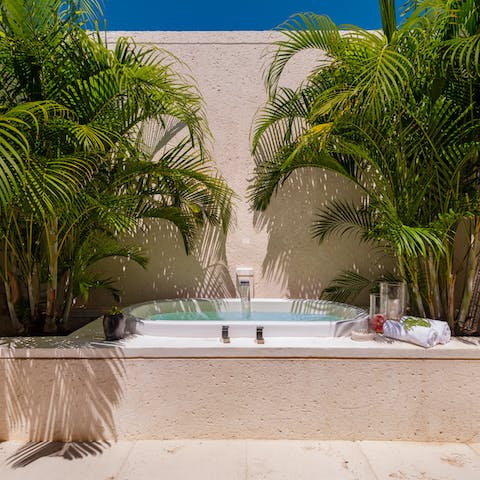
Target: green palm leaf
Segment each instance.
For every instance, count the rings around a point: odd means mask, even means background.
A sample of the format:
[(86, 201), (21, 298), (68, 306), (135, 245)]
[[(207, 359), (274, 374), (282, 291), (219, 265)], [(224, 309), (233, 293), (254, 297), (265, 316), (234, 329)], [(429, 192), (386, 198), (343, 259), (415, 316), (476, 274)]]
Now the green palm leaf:
[[(101, 14), (96, 0), (6, 0), (0, 3), (0, 74), (4, 80), (0, 94), (0, 208), (4, 213), (0, 225), (5, 240), (0, 275), (7, 279), (8, 271), (18, 272), (26, 287), (31, 315), (38, 315), (46, 298), (46, 322), (51, 326), (61, 318), (66, 323), (74, 296), (80, 290), (86, 295), (92, 286), (110, 286), (108, 280), (95, 277), (88, 268), (105, 256), (125, 256), (144, 265), (143, 254), (122, 246), (119, 240), (143, 228), (142, 218), (166, 220), (177, 227), (189, 252), (192, 248), (197, 230), (207, 224), (227, 229), (230, 221), (232, 192), (214, 168), (206, 144), (209, 134), (201, 99), (193, 80), (175, 72), (178, 61), (171, 55), (158, 49), (137, 45), (130, 39), (119, 39), (113, 49), (107, 47), (98, 30), (93, 35), (82, 29)], [(10, 313), (15, 314), (15, 306), (8, 303)]]
[(275, 93), (280, 77), (291, 58), (301, 51), (308, 49), (317, 49), (322, 50), (330, 59), (335, 59), (343, 49), (343, 43), (341, 34), (337, 27), (329, 17), (311, 13), (293, 15), (288, 21), (277, 28), (285, 35), (286, 39), (274, 43), (276, 51), (269, 67), (266, 73), (265, 81), (271, 96)]
[(375, 224), (376, 219), (374, 211), (367, 206), (359, 206), (351, 202), (342, 200), (337, 200), (328, 204), (318, 215), (312, 226), (312, 234), (314, 238), (318, 238), (321, 243), (328, 237), (333, 234), (342, 236), (350, 233), (359, 236), (361, 240), (366, 241), (370, 240), (369, 233)]
[(474, 78), (480, 76), (480, 33), (471, 36), (452, 39), (447, 42), (444, 56), (444, 60), (452, 69), (456, 74), (460, 76), (467, 73)]
[(395, 0), (380, 0), (379, 3), (382, 22), (383, 31), (389, 43), (391, 42), (394, 34), (397, 30), (396, 23), (397, 25), (396, 16)]
[(323, 291), (321, 297), (326, 300), (337, 302), (346, 303), (350, 302), (360, 295), (363, 292), (368, 289), (371, 290), (374, 283), (369, 279), (354, 271), (342, 271), (339, 275), (335, 277)]

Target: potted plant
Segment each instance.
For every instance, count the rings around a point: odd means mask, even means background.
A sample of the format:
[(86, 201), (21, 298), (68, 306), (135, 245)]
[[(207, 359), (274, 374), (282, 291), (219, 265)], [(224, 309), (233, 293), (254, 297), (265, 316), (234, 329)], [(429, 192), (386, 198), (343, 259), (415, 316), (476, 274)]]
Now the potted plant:
[(118, 340), (124, 338), (126, 334), (126, 320), (122, 310), (117, 306), (113, 306), (109, 311), (104, 314), (103, 319), (103, 327), (106, 340), (110, 341), (114, 340)]

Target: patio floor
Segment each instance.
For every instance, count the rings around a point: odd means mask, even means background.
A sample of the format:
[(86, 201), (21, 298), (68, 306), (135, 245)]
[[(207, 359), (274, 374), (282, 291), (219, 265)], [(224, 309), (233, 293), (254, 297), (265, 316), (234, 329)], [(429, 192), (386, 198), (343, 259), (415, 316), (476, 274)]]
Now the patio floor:
[(480, 476), (480, 444), (392, 442), (361, 441), (357, 442), (336, 441), (182, 440), (172, 441), (145, 441), (108, 443), (100, 442), (62, 444), (58, 443), (34, 443), (8, 442), (0, 443), (0, 479), (5, 480), (16, 479), (81, 480), (217, 480), (311, 480), (315, 479), (342, 480), (356, 479), (361, 480), (478, 480)]

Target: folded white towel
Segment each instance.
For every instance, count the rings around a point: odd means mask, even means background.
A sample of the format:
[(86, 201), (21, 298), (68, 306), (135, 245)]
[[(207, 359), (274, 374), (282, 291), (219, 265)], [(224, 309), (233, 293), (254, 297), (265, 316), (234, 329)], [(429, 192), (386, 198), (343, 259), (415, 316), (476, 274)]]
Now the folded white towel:
[(408, 316), (402, 317), (400, 321), (396, 321), (388, 320), (383, 324), (384, 336), (411, 343), (427, 348), (432, 347), (438, 344), (444, 344), (449, 342), (451, 338), (451, 331), (449, 326), (446, 322), (442, 321), (421, 318), (417, 317)]

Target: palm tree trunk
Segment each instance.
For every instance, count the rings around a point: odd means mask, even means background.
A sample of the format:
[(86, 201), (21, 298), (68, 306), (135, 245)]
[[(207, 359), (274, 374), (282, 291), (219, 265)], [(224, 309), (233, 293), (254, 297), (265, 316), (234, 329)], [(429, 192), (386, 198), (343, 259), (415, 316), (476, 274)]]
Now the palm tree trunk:
[(426, 300), (428, 307), (428, 315), (427, 313), (428, 318), (436, 318), (436, 310), (434, 298), (434, 283), (430, 274), (430, 265), (429, 263), (430, 257), (426, 257), (425, 259), (419, 259), (419, 264), (421, 264), (421, 271), (423, 272), (426, 282), (426, 290), (425, 288), (426, 296)]
[(63, 327), (66, 328), (68, 324), (69, 319), (73, 302), (74, 295), (73, 292), (73, 284), (71, 280), (71, 271), (68, 271), (66, 275), (65, 286), (66, 284), (66, 290), (64, 293), (64, 305), (63, 309), (62, 316)]
[(442, 318), (443, 314), (443, 309), (439, 284), (438, 272), (437, 265), (431, 251), (428, 251), (428, 255), (422, 262), (423, 270), (427, 286), (426, 290), (427, 292), (427, 301), (429, 310), (427, 314), (428, 318), (437, 319)]
[(452, 331), (454, 331), (455, 321), (455, 289), (456, 277), (454, 273), (450, 271), (447, 275), (447, 306), (446, 319)]
[(453, 332), (455, 321), (455, 297), (456, 275), (453, 268), (453, 255), (452, 248), (449, 248), (445, 254), (445, 279), (444, 277), (445, 285), (445, 318)]
[(434, 261), (432, 257), (428, 255), (427, 262), (427, 273), (432, 291), (433, 296), (434, 314), (433, 318), (438, 319), (443, 317), (443, 310), (439, 283), (438, 272)]
[(477, 216), (474, 221), (474, 226), (473, 231), (470, 236), (469, 252), (468, 255), (466, 269), (466, 276), (462, 300), (459, 313), (456, 322), (458, 328), (460, 332), (464, 331), (470, 304), (472, 299), (474, 283), (478, 268), (479, 232), (480, 234), (480, 220)]
[(417, 278), (413, 279), (412, 280), (412, 292), (413, 292), (416, 305), (418, 313), (421, 317), (425, 317), (426, 315), (425, 309), (423, 303)]
[(68, 324), (74, 297), (73, 293), (73, 289), (69, 289), (69, 290), (65, 299), (65, 305), (62, 318), (63, 318), (63, 324), (64, 328), (67, 328)]
[(473, 294), (472, 299), (470, 303), (466, 320), (463, 333), (472, 334), (480, 334), (480, 264), (478, 262), (475, 274), (474, 283)]
[(8, 275), (7, 278), (10, 280), (5, 280), (4, 284), (7, 306), (9, 314), (10, 320), (11, 325), (15, 332), (20, 333), (24, 330), (22, 323), (18, 319), (18, 317), (16, 313), (14, 304), (16, 295), (16, 281), (12, 275)]
[(413, 260), (413, 262), (409, 264), (409, 260), (405, 260), (405, 264), (403, 261), (399, 260), (400, 273), (402, 278), (407, 282), (407, 275), (406, 277), (405, 266), (408, 271), (410, 279), (411, 287), (412, 291), (418, 314), (423, 317), (425, 317), (425, 311), (422, 297), (420, 291), (418, 280), (417, 267)]
[(49, 254), (49, 267), (48, 265), (49, 276), (47, 284), (47, 306), (44, 330), (47, 333), (53, 333), (57, 331), (56, 318), (56, 300), (58, 284), (58, 218), (56, 217), (50, 222), (52, 223), (47, 222), (46, 229), (47, 246)]
[(4, 286), (6, 300), (9, 316), (11, 326), (16, 333), (21, 333), (24, 329), (22, 324), (19, 320), (15, 308), (15, 303), (18, 299), (19, 295), (19, 291), (17, 281), (10, 268), (10, 260), (11, 250), (9, 249), (7, 237), (4, 237), (3, 256), (3, 274), (2, 274)]
[(28, 297), (29, 303), (30, 312), (30, 316), (33, 318), (35, 310), (36, 310), (36, 305), (34, 289), (34, 284), (33, 273), (32, 273), (27, 276), (26, 280)]

